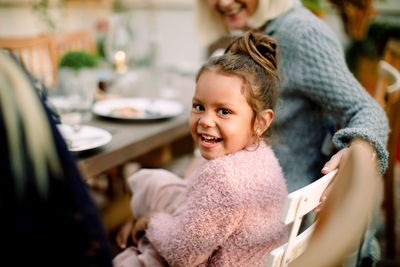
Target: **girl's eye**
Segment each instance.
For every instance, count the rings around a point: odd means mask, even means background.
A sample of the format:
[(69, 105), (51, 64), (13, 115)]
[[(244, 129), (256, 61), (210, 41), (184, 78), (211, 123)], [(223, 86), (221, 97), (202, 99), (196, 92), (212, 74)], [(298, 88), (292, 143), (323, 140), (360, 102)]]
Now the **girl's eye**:
[(227, 109), (223, 108), (222, 108), (218, 110), (218, 113), (222, 115), (226, 115), (231, 114), (231, 111)]
[(199, 104), (193, 104), (192, 108), (198, 111), (204, 111), (205, 110), (203, 106)]

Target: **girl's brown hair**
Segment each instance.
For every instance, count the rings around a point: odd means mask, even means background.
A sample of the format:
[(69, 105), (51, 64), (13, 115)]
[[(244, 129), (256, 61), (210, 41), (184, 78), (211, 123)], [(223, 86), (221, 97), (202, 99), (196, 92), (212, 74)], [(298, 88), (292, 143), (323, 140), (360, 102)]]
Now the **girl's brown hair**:
[[(274, 39), (261, 33), (249, 31), (234, 40), (227, 48), (222, 56), (212, 57), (200, 68), (195, 81), (197, 82), (201, 74), (206, 70), (214, 71), (226, 74), (239, 76), (243, 81), (244, 86), (243, 90), (250, 106), (252, 107), (255, 119), (260, 112), (266, 109), (274, 109), (277, 99), (277, 93), (279, 78), (277, 71), (278, 65), (276, 57), (277, 53), (277, 45)], [(265, 137), (268, 135), (268, 131), (262, 135)]]

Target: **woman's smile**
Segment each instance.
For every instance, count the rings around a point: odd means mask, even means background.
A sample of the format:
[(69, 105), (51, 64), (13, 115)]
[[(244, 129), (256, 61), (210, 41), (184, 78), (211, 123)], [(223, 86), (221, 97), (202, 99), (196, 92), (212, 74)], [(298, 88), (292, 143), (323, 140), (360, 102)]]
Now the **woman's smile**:
[(219, 13), (221, 17), (225, 22), (228, 28), (233, 29), (245, 29), (247, 21), (255, 12), (257, 8), (258, 4), (258, 0), (209, 0), (209, 5)]
[(244, 9), (244, 4), (240, 4), (235, 7), (234, 5), (233, 7), (228, 9), (229, 8), (224, 9), (219, 6), (218, 7), (219, 12), (225, 16), (231, 16), (235, 15)]

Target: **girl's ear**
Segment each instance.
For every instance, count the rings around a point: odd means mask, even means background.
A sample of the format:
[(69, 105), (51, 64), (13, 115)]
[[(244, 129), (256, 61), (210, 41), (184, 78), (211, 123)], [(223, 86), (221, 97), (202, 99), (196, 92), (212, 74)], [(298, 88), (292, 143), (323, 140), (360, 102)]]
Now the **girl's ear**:
[(274, 111), (271, 109), (266, 109), (261, 112), (258, 115), (255, 121), (254, 128), (255, 126), (255, 131), (261, 133), (256, 135), (261, 135), (268, 129), (270, 125), (273, 120), (274, 116)]

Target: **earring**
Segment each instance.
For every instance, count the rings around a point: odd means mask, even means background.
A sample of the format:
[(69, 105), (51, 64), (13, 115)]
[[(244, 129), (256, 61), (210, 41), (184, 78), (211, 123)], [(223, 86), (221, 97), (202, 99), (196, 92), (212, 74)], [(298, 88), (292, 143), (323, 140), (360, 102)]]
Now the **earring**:
[(260, 134), (260, 129), (258, 128), (257, 127), (256, 132), (257, 136), (261, 135)]

